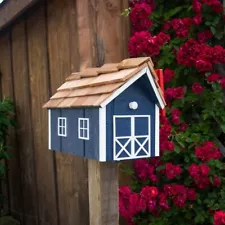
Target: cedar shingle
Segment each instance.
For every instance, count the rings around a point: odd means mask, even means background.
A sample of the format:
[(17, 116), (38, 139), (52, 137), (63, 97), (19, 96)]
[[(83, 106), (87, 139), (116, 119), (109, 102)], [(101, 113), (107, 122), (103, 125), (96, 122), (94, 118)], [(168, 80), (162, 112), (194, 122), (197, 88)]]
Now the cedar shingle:
[(158, 91), (161, 97), (163, 102), (165, 103), (162, 92), (158, 83), (158, 78), (153, 67), (153, 63), (149, 57), (141, 57), (139, 58), (133, 58), (124, 60), (119, 63), (113, 63), (105, 64), (101, 67), (97, 68), (87, 68), (82, 71), (77, 73), (73, 73), (67, 78), (65, 83), (60, 86), (57, 91), (51, 98), (43, 107), (46, 108), (61, 108), (91, 106), (98, 106), (114, 93), (118, 89), (127, 82), (130, 78), (134, 76), (140, 71), (144, 68), (148, 67), (153, 77)]

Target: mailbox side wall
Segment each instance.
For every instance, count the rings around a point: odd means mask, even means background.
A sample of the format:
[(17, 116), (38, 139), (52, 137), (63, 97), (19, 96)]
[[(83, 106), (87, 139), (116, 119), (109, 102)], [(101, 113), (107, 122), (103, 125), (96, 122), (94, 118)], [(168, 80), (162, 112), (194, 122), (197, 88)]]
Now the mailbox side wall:
[[(99, 158), (99, 112), (98, 108), (74, 108), (72, 109), (51, 109), (51, 150), (61, 151), (67, 153), (98, 160)], [(79, 118), (89, 118), (89, 140), (79, 139), (78, 136), (78, 122)], [(58, 117), (63, 117), (67, 118), (67, 137), (58, 136), (57, 129), (57, 123)]]
[[(113, 115), (122, 115), (126, 116), (135, 115), (150, 115), (150, 129), (151, 141), (150, 139), (151, 147), (151, 156), (155, 156), (155, 106), (156, 100), (154, 92), (151, 87), (146, 75), (144, 75), (137, 81), (128, 88), (108, 105), (106, 110), (106, 129), (107, 133), (106, 138), (106, 152), (107, 150), (106, 159), (108, 161), (113, 161)], [(138, 108), (135, 110), (131, 110), (129, 107), (129, 103), (135, 100), (138, 104)], [(116, 127), (121, 130), (124, 129), (121, 123), (121, 127)], [(141, 127), (137, 128), (141, 130)]]

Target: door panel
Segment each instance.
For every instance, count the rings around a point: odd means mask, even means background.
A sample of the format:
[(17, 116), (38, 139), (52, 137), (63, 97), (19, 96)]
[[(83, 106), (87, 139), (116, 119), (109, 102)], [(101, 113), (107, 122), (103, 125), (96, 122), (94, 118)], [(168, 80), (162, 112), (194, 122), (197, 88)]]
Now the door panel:
[(146, 115), (137, 115), (133, 116), (113, 116), (113, 132), (114, 138), (113, 136), (114, 148), (114, 160), (132, 159), (139, 158), (150, 157), (150, 116)]

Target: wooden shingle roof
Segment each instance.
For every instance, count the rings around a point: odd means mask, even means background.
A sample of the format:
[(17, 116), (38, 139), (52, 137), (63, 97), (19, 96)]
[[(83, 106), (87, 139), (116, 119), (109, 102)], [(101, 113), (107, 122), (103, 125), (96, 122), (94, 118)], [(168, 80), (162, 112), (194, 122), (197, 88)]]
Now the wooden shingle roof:
[(112, 95), (121, 87), (125, 84), (140, 71), (145, 68), (149, 68), (159, 95), (163, 103), (165, 104), (165, 99), (164, 101), (163, 94), (158, 83), (158, 78), (153, 67), (152, 61), (150, 57), (142, 57), (138, 58), (134, 58), (126, 59), (119, 63), (104, 64), (102, 67), (96, 68), (88, 68), (80, 72), (73, 73), (67, 78), (65, 83), (58, 88), (57, 91), (43, 107), (44, 108), (58, 108), (99, 106), (107, 99)]

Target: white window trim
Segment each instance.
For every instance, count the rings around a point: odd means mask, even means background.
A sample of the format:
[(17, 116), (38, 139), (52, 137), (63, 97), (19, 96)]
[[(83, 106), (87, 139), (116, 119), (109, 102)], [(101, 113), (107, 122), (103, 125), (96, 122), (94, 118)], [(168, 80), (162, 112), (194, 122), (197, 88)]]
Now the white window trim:
[[(89, 118), (78, 118), (78, 138), (81, 139), (85, 140), (89, 140), (89, 131), (90, 133), (89, 128)], [(87, 137), (83, 137), (83, 134), (81, 137), (81, 130), (87, 130)], [(81, 127), (81, 121), (86, 121), (87, 123), (87, 128)]]
[[(65, 117), (58, 117), (58, 122), (57, 126), (58, 130), (58, 136), (67, 137), (67, 118)], [(60, 120), (63, 120), (65, 122), (65, 126), (60, 126)], [(63, 131), (65, 128), (65, 133), (60, 133), (60, 128), (64, 128)]]

